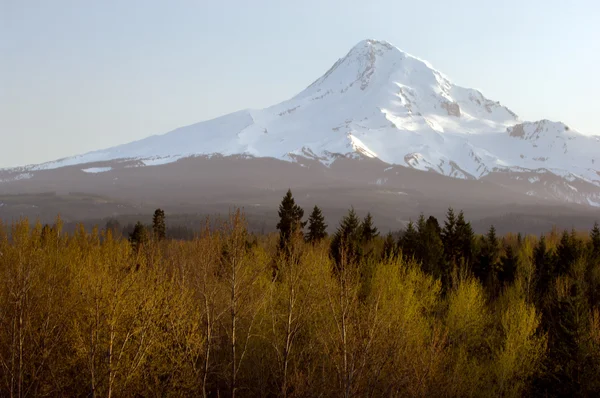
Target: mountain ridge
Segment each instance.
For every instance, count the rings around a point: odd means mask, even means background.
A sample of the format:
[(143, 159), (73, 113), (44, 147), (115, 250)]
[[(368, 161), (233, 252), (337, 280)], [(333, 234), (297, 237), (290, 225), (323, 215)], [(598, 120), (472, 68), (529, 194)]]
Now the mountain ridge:
[[(315, 160), (327, 166), (340, 156), (361, 156), (379, 159), (385, 163), (434, 172), (454, 178), (478, 180), (494, 173), (551, 173), (569, 182), (579, 180), (600, 188), (600, 137), (583, 135), (562, 123), (548, 120), (524, 121), (506, 106), (486, 98), (480, 91), (455, 85), (450, 79), (427, 62), (402, 51), (387, 41), (362, 40), (325, 73), (305, 89), (288, 100), (263, 109), (246, 109), (133, 142), (52, 162), (18, 168), (24, 173), (90, 163), (120, 160), (136, 160), (146, 167), (168, 163), (192, 156), (235, 155), (272, 158), (302, 163), (302, 157)], [(600, 202), (600, 192), (591, 192), (589, 197), (572, 194), (567, 186), (564, 200), (593, 205)]]

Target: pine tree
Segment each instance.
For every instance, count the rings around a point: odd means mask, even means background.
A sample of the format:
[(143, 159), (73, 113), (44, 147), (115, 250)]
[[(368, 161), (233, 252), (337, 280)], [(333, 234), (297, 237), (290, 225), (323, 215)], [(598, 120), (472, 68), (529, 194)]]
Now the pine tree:
[(600, 259), (600, 228), (597, 222), (596, 222), (590, 234), (590, 249), (592, 256), (592, 258), (597, 260)]
[(482, 251), (481, 252), (479, 262), (474, 269), (474, 273), (483, 283), (488, 285), (490, 288), (494, 288), (499, 275), (501, 271), (500, 252), (499, 242), (496, 233), (495, 227), (492, 225), (483, 239)]
[(456, 222), (456, 226), (455, 230), (456, 232), (457, 252), (457, 256), (460, 258), (457, 261), (470, 265), (472, 263), (473, 255), (473, 243), (475, 236), (471, 224), (465, 220), (463, 211), (460, 211)]
[(557, 247), (555, 259), (555, 271), (559, 274), (556, 276), (566, 274), (576, 259), (578, 254), (577, 251), (577, 245), (576, 238), (565, 230), (561, 236), (561, 239)]
[(327, 237), (326, 226), (324, 217), (319, 207), (315, 206), (308, 220), (308, 232), (306, 235), (306, 241), (310, 243), (316, 243)]
[(279, 250), (282, 250), (286, 248), (295, 232), (303, 229), (306, 223), (301, 221), (304, 215), (303, 209), (295, 203), (291, 190), (288, 190), (286, 194), (283, 198), (279, 208), (278, 214), (280, 218), (277, 228), (280, 234), (279, 245)]
[(386, 235), (384, 242), (382, 254), (382, 260), (391, 260), (395, 259), (398, 255), (398, 246), (395, 241), (391, 232)]
[(362, 238), (361, 233), (360, 222), (353, 208), (351, 208), (346, 216), (343, 217), (333, 237), (331, 244), (330, 251), (331, 255), (335, 262), (337, 270), (339, 270), (341, 266), (348, 264), (357, 264), (362, 255), (362, 252), (360, 243)]
[(453, 209), (449, 208), (447, 212), (446, 220), (444, 223), (444, 227), (441, 233), (442, 240), (444, 247), (444, 251), (446, 260), (450, 266), (457, 265), (458, 250), (458, 246), (456, 228), (456, 217)]
[(409, 221), (408, 225), (406, 230), (402, 236), (399, 241), (399, 245), (401, 249), (403, 257), (406, 261), (410, 260), (416, 257), (417, 249), (418, 251), (419, 238), (418, 233), (416, 230), (412, 221)]
[(154, 238), (157, 240), (164, 240), (166, 237), (165, 213), (162, 209), (156, 209), (153, 216), (153, 222), (152, 227)]
[(554, 277), (554, 264), (551, 253), (547, 250), (546, 238), (542, 235), (539, 240), (538, 243), (534, 249), (533, 255), (536, 275), (536, 290), (538, 297), (538, 305), (540, 305), (543, 299), (547, 294), (552, 280)]
[(436, 217), (432, 216), (429, 216), (426, 222), (427, 227), (431, 229), (437, 235), (441, 238), (441, 236), (442, 230)]
[(595, 306), (600, 308), (600, 229), (598, 223), (595, 223), (590, 235), (590, 239), (588, 243), (588, 255), (587, 268), (586, 272), (589, 283), (588, 293), (591, 306)]
[(424, 271), (433, 275), (437, 278), (441, 278), (444, 283), (448, 281), (449, 274), (445, 275), (444, 270), (449, 269), (443, 265), (444, 253), (444, 249), (440, 234), (440, 229), (439, 224), (436, 218), (431, 216), (424, 223), (421, 215), (418, 224), (418, 241), (419, 239), (417, 258), (421, 263)]
[[(585, 281), (571, 274), (571, 277), (557, 279), (557, 289), (553, 289), (552, 300), (549, 305), (546, 321), (549, 335), (548, 360), (547, 368), (550, 370), (548, 391), (552, 392), (552, 396), (597, 396), (586, 391), (585, 386), (590, 384), (588, 380), (591, 377), (585, 377), (586, 369), (590, 364), (587, 343), (589, 332), (589, 307), (585, 293)], [(593, 374), (592, 379), (597, 376)]]
[(513, 282), (515, 278), (516, 271), (518, 259), (514, 252), (513, 247), (509, 244), (505, 244), (505, 254), (501, 260), (502, 265), (501, 270), (499, 276), (499, 281), (503, 284), (509, 284)]
[(379, 235), (378, 229), (373, 224), (373, 220), (371, 215), (369, 211), (365, 217), (362, 222), (360, 227), (361, 231), (362, 237), (363, 242), (367, 243), (372, 241), (372, 240)]
[(130, 235), (130, 241), (135, 252), (139, 252), (140, 248), (148, 244), (149, 239), (147, 229), (142, 223), (138, 221), (135, 225), (133, 232)]

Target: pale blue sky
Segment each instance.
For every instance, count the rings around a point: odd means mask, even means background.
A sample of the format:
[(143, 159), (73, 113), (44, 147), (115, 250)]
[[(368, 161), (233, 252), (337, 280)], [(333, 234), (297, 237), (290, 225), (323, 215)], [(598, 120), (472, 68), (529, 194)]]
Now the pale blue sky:
[(488, 98), (499, 101), (527, 120), (546, 118), (562, 121), (582, 132), (600, 134), (599, 102), (600, 28), (600, 1), (519, 0), (489, 1), (485, 0), (421, 1), (384, 0), (220, 1), (66, 1), (0, 0), (0, 167), (37, 163), (124, 143), (245, 108), (261, 108), (289, 98), (310, 84), (360, 40), (370, 38), (385, 40), (414, 55), (427, 60), (457, 84), (480, 89)]

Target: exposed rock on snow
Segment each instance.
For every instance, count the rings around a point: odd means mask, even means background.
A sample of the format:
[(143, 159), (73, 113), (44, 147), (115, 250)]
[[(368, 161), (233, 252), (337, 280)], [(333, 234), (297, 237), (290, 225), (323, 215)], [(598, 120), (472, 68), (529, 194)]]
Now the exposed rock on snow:
[(152, 136), (139, 141), (27, 168), (27, 172), (37, 170), (120, 159), (135, 159), (148, 166), (174, 162), (189, 156), (220, 154), (224, 156), (238, 154), (257, 157), (272, 157), (293, 162), (300, 155), (330, 165), (336, 157), (356, 153), (385, 162), (438, 173), (461, 179), (478, 179), (495, 172), (533, 171), (543, 169), (560, 176), (565, 175), (600, 186), (600, 174), (596, 161), (600, 155), (600, 138), (583, 135), (561, 123), (544, 120), (533, 122), (521, 122), (515, 113), (497, 102), (486, 98), (479, 91), (454, 85), (448, 78), (425, 61), (406, 53), (384, 41), (365, 40), (353, 47), (347, 55), (336, 62), (324, 75), (291, 99), (262, 110), (243, 110), (211, 120), (180, 128), (163, 135)]

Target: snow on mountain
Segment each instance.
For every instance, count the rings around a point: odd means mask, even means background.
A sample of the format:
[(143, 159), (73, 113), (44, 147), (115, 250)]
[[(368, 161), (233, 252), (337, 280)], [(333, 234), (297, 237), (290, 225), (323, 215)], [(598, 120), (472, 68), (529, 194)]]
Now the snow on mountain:
[(600, 138), (582, 135), (562, 124), (545, 120), (534, 122), (523, 122), (508, 108), (486, 98), (479, 91), (454, 85), (449, 79), (426, 62), (404, 52), (386, 42), (366, 40), (359, 43), (343, 58), (339, 60), (321, 77), (300, 93), (289, 100), (262, 110), (244, 110), (124, 145), (27, 168), (35, 170), (119, 159), (137, 159), (148, 165), (167, 163), (189, 156), (219, 154), (225, 155), (242, 154), (294, 161), (299, 156), (310, 157), (329, 165), (336, 156), (355, 153), (380, 159), (386, 163), (433, 171), (456, 178), (478, 179), (498, 170), (514, 172), (544, 170), (566, 178), (579, 178), (600, 187), (600, 168), (596, 161), (600, 159)]

